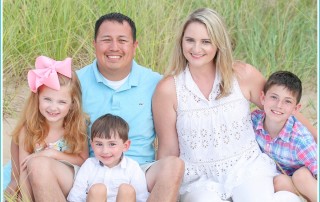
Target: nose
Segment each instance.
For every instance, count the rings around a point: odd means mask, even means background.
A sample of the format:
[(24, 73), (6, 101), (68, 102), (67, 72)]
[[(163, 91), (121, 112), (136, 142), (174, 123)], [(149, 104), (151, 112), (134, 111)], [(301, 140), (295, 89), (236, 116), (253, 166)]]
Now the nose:
[(108, 146), (103, 146), (103, 151), (101, 151), (105, 154), (109, 153), (109, 151)]
[(117, 41), (113, 40), (110, 44), (110, 48), (109, 46), (110, 50), (117, 51), (118, 49), (118, 45)]
[(277, 103), (277, 107), (280, 108), (282, 107), (283, 101), (279, 100)]
[(50, 110), (53, 111), (59, 110), (58, 109), (58, 104), (57, 104), (53, 102), (52, 102), (50, 106)]
[(199, 42), (195, 43), (194, 44), (193, 48), (195, 53), (199, 52), (202, 48), (201, 45), (201, 43), (197, 43)]

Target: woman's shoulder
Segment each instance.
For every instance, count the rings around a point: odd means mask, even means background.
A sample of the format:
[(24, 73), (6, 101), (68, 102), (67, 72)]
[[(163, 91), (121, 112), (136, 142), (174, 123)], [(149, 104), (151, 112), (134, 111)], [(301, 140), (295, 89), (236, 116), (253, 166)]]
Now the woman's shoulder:
[(237, 78), (242, 80), (247, 79), (251, 77), (252, 77), (259, 72), (255, 67), (250, 64), (246, 63), (242, 61), (235, 61), (233, 64), (233, 70)]
[(239, 84), (241, 90), (246, 99), (255, 104), (256, 106), (261, 107), (260, 98), (260, 94), (266, 81), (264, 77), (260, 72), (260, 71), (253, 66), (247, 63), (241, 61), (237, 61), (233, 63), (233, 70)]
[(176, 94), (175, 81), (173, 76), (168, 76), (161, 79), (156, 88), (155, 92), (153, 96), (153, 102), (154, 106), (159, 106), (163, 107), (164, 105), (164, 103), (171, 103), (170, 106), (173, 102), (173, 105), (176, 101)]
[(175, 92), (174, 88), (175, 84), (175, 81), (173, 76), (167, 76), (163, 78), (159, 81), (159, 82), (157, 86), (156, 91), (160, 93), (166, 93), (164, 94)]

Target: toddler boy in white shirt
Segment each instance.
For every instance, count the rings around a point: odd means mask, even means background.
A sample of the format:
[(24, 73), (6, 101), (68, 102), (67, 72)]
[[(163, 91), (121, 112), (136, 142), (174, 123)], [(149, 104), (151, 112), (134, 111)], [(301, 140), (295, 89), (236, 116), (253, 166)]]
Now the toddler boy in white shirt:
[(128, 138), (129, 127), (125, 120), (118, 116), (107, 114), (97, 119), (93, 124), (91, 130), (91, 145), (94, 151), (95, 157), (88, 158), (82, 166), (77, 174), (73, 187), (70, 192), (67, 199), (71, 202), (89, 201), (103, 201), (114, 202), (118, 201), (135, 202), (133, 201), (144, 202), (147, 200), (149, 194), (147, 190), (146, 178), (144, 173), (137, 162), (125, 156), (122, 154), (130, 148), (130, 141)]

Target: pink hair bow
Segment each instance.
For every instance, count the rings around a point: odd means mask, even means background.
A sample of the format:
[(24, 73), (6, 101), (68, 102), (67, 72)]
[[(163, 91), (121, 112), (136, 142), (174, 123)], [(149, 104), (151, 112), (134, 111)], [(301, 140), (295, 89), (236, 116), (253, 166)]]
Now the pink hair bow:
[(66, 58), (65, 60), (61, 61), (56, 61), (48, 57), (44, 56), (40, 56), (36, 58), (35, 67), (35, 69), (28, 72), (28, 83), (30, 88), (32, 92), (36, 93), (38, 88), (42, 85), (46, 85), (46, 86), (55, 90), (60, 90), (60, 85), (58, 76), (57, 72), (69, 78), (71, 78), (71, 65), (72, 59), (70, 58)]

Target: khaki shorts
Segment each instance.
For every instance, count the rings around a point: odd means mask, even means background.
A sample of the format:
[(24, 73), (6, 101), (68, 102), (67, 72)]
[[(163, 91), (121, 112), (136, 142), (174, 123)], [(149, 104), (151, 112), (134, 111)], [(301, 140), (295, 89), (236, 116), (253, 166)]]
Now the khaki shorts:
[(60, 162), (64, 164), (73, 168), (74, 172), (74, 180), (75, 180), (77, 172), (79, 171), (80, 167), (76, 165), (72, 164), (69, 162), (63, 160), (59, 160)]
[(140, 165), (140, 167), (146, 175), (147, 170), (157, 161), (154, 161), (152, 162)]

